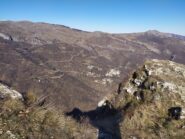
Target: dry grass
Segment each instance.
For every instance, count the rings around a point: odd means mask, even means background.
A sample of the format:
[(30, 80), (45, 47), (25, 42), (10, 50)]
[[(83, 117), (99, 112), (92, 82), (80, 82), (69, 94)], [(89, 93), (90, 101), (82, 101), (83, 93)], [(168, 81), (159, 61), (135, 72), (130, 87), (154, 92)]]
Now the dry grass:
[[(49, 108), (44, 108), (40, 106), (35, 106), (30, 108), (26, 106), (23, 102), (19, 100), (14, 100), (8, 99), (0, 102), (0, 138), (3, 139), (75, 139), (87, 139), (93, 137), (93, 133), (92, 136), (83, 133), (86, 129), (87, 131), (87, 127), (80, 125), (71, 119), (66, 117), (65, 116), (62, 111), (57, 111), (53, 109)], [(35, 104), (35, 101), (30, 101), (29, 99), (34, 100), (35, 100), (35, 96), (31, 95), (31, 98), (29, 94), (28, 101), (31, 106), (31, 102)]]

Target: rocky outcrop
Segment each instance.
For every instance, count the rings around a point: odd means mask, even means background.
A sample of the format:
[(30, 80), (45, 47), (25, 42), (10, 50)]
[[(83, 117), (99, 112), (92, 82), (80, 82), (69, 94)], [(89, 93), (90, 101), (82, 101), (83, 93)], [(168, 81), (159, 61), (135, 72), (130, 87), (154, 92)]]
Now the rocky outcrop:
[[(147, 61), (143, 67), (134, 73), (132, 77), (129, 81), (129, 82), (125, 84), (123, 91), (125, 91), (133, 96), (134, 96), (139, 100), (148, 99), (143, 95), (145, 95), (143, 91), (147, 90), (148, 91), (152, 93), (153, 97), (152, 96), (152, 101), (162, 101), (165, 97), (170, 99), (169, 105), (170, 101), (175, 106), (181, 106), (182, 108), (182, 112), (184, 112), (185, 110), (184, 104), (185, 102), (185, 66), (181, 64), (178, 64), (174, 62), (170, 61), (154, 60), (151, 61)], [(182, 117), (184, 117), (185, 113), (182, 113)]]
[(146, 61), (142, 67), (137, 70), (130, 76), (129, 80), (119, 85), (119, 91), (118, 93), (106, 98), (106, 101), (109, 101), (115, 109), (119, 111), (123, 115), (123, 119), (120, 123), (120, 129), (121, 135), (123, 139), (128, 138), (161, 138), (165, 139), (172, 138), (183, 138), (185, 135), (184, 129), (185, 125), (185, 65), (179, 64), (171, 61), (159, 60), (154, 59), (150, 61)]
[(0, 37), (6, 40), (8, 40), (13, 41), (13, 40), (12, 36), (7, 35), (2, 33), (0, 33)]
[(3, 99), (9, 97), (13, 99), (23, 99), (22, 95), (18, 92), (17, 91), (12, 89), (7, 86), (0, 83), (0, 99)]

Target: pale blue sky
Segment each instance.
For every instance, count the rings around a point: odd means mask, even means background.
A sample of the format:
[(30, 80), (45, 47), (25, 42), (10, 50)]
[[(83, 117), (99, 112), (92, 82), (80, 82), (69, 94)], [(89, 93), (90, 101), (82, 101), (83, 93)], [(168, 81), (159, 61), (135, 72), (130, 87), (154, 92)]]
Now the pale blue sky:
[(119, 33), (136, 32), (142, 32), (147, 30), (154, 29), (164, 32), (169, 32), (178, 34), (185, 35), (185, 0), (0, 0), (0, 20), (28, 20), (38, 22), (44, 22), (55, 23), (64, 25), (84, 30), (91, 31), (99, 31)]

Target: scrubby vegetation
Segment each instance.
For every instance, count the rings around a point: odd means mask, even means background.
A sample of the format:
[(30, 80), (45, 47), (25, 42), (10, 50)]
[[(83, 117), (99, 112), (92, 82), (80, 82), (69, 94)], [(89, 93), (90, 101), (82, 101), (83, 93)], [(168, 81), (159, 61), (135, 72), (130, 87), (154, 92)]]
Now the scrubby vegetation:
[(0, 100), (0, 138), (3, 139), (60, 139), (87, 138), (91, 139), (90, 138), (87, 134), (83, 134), (84, 129), (85, 131), (85, 126), (81, 125), (80, 125), (71, 119), (70, 118), (66, 118), (62, 111), (57, 111), (53, 108), (36, 105), (37, 101), (36, 97), (33, 93), (28, 93), (27, 97), (26, 95), (27, 100), (26, 101), (22, 101), (17, 99), (13, 99), (7, 98), (3, 100)]

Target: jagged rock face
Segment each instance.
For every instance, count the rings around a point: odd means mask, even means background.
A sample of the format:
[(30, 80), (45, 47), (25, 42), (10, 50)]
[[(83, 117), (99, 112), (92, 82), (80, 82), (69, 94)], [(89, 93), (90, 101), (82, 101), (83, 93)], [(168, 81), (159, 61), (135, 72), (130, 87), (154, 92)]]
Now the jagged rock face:
[(119, 93), (112, 96), (108, 99), (113, 105), (115, 108), (120, 110), (120, 112), (123, 112), (123, 120), (120, 124), (120, 129), (122, 133), (122, 138), (128, 138), (132, 136), (139, 138), (162, 138), (166, 139), (171, 138), (182, 138), (185, 134), (184, 130), (185, 124), (185, 65), (179, 64), (171, 61), (157, 60), (150, 61), (146, 61), (144, 65), (134, 72), (128, 81), (123, 83), (121, 89)]
[(0, 80), (8, 84), (13, 87), (21, 93), (32, 92), (39, 95), (48, 94), (50, 95), (49, 99), (54, 102), (55, 102), (57, 107), (64, 107), (67, 109), (75, 107), (79, 107), (85, 110), (94, 108), (98, 102), (107, 94), (113, 92), (117, 89), (117, 84), (121, 82), (123, 78), (125, 81), (128, 75), (138, 66), (148, 59), (171, 59), (177, 62), (185, 64), (185, 40), (178, 36), (168, 35), (158, 32), (150, 32), (130, 34), (111, 34), (99, 32), (87, 32), (73, 29), (68, 27), (43, 23), (21, 22), (0, 22)]

